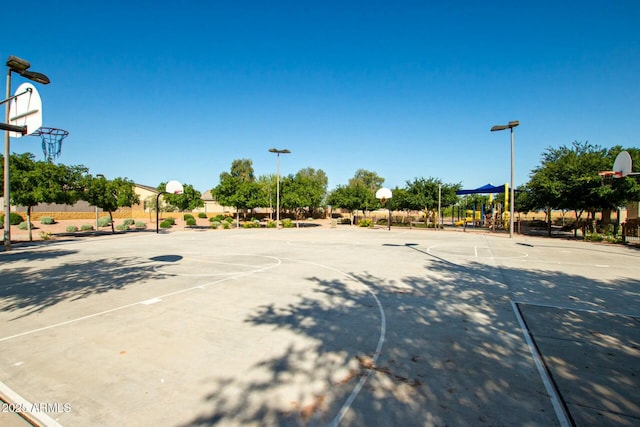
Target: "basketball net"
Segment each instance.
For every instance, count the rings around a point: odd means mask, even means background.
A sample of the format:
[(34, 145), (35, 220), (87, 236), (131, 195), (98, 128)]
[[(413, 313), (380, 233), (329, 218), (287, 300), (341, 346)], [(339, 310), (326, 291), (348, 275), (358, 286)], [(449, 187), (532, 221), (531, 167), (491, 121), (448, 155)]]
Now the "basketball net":
[(65, 130), (54, 128), (41, 127), (32, 134), (34, 136), (40, 136), (42, 140), (42, 148), (45, 158), (48, 162), (52, 162), (60, 156), (61, 152), (62, 142), (69, 134), (69, 132)]

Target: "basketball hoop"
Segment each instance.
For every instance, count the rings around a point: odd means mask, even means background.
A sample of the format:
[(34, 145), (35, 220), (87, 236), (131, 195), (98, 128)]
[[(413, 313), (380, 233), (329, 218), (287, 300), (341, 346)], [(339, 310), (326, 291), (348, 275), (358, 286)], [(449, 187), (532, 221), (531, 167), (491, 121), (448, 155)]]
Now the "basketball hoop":
[(42, 148), (45, 158), (48, 162), (52, 162), (59, 157), (61, 153), (62, 141), (69, 135), (69, 131), (55, 128), (41, 127), (33, 133), (32, 136), (40, 136), (42, 140)]

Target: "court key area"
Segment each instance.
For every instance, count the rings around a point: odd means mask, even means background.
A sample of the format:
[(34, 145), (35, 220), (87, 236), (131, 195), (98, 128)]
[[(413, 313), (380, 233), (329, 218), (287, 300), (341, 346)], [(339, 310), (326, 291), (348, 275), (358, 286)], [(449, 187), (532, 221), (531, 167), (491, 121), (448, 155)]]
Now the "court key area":
[(0, 424), (26, 425), (24, 418), (45, 426), (139, 425), (144, 426), (384, 426), (393, 425), (440, 426), (640, 426), (640, 253), (637, 248), (566, 240), (452, 231), (365, 229), (341, 225), (337, 228), (207, 230), (160, 233), (144, 232), (16, 245), (11, 252), (0, 253), (0, 395), (3, 400)]

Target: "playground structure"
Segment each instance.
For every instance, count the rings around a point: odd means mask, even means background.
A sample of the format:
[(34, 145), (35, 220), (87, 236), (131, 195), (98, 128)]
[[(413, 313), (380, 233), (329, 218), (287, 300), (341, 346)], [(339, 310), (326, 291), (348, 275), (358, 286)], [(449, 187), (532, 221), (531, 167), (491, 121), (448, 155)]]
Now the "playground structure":
[[(458, 215), (458, 220), (454, 221), (452, 211), (452, 222), (454, 226), (462, 226), (466, 227), (469, 224), (474, 227), (483, 227), (488, 228), (493, 231), (508, 229), (510, 216), (509, 209), (509, 186), (506, 182), (503, 186), (493, 186), (491, 183), (475, 189), (457, 191), (455, 195), (489, 194), (489, 201), (488, 205), (484, 204), (480, 206), (473, 205), (473, 209), (468, 209), (468, 206), (464, 210), (464, 216), (461, 217), (459, 208)], [(497, 193), (504, 193), (505, 204), (494, 202), (493, 195)]]

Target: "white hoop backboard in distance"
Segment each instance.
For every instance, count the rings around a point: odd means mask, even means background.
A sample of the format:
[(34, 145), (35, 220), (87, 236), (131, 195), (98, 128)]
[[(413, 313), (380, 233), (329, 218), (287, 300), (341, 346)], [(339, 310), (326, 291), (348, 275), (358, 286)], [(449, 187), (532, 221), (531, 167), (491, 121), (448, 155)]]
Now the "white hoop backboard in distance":
[(375, 197), (378, 199), (388, 199), (392, 198), (392, 192), (390, 189), (386, 188), (383, 187), (376, 191), (376, 193)]
[(632, 159), (630, 154), (626, 151), (621, 151), (617, 156), (614, 162), (613, 166), (613, 170), (615, 174), (622, 177), (626, 176), (632, 172)]
[(170, 181), (166, 184), (166, 192), (172, 194), (182, 194), (184, 190), (183, 186), (180, 182), (174, 180)]
[(11, 100), (9, 107), (9, 124), (19, 126), (26, 126), (26, 133), (24, 134), (17, 132), (10, 132), (10, 136), (16, 138), (31, 134), (42, 126), (42, 102), (39, 94), (36, 88), (31, 83), (22, 83), (15, 92), (15, 98)]

